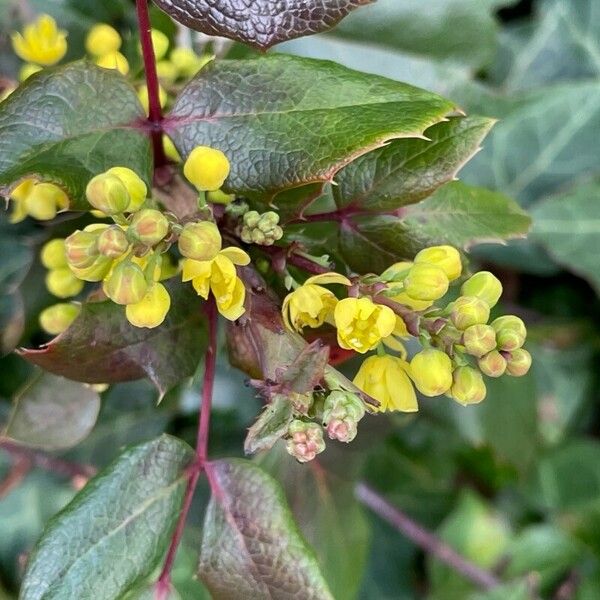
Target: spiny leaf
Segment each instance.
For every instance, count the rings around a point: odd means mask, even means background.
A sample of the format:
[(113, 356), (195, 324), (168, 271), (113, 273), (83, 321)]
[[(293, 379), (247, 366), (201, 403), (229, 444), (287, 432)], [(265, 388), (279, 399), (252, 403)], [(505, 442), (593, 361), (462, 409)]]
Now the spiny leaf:
[(71, 600), (75, 598), (95, 598), (99, 600), (116, 600), (153, 570), (165, 552), (180, 509), (187, 478), (184, 470), (193, 458), (193, 451), (183, 442), (170, 436), (164, 435), (159, 438), (127, 450), (111, 465), (88, 483), (69, 505), (50, 521), (29, 560), (20, 595), (21, 600)]
[(96, 174), (116, 165), (130, 167), (149, 183), (151, 176), (152, 160), (148, 135), (133, 125), (145, 117), (134, 88), (115, 70), (103, 69), (82, 61), (47, 69), (31, 77), (0, 104), (0, 192), (5, 194), (20, 179), (29, 176), (56, 183), (64, 188), (70, 199), (72, 208), (83, 208), (87, 206), (84, 193), (87, 182)]
[(210, 462), (206, 467), (212, 491), (212, 496), (206, 513), (198, 572), (215, 600), (234, 600), (244, 598), (277, 598), (281, 600), (329, 600), (333, 598), (321, 574), (314, 554), (302, 538), (294, 522), (282, 491), (278, 483), (253, 463), (238, 459)]
[(156, 4), (176, 20), (196, 30), (211, 35), (226, 37), (263, 49), (286, 40), (317, 33), (331, 28), (354, 9), (362, 5), (368, 4), (375, 0), (288, 0), (283, 3), (278, 0), (221, 0), (217, 2), (202, 0), (155, 0)]
[(250, 427), (244, 443), (244, 450), (246, 454), (253, 454), (259, 451), (271, 448), (286, 433), (293, 418), (293, 409), (292, 404), (288, 398), (281, 394), (275, 394), (270, 403), (266, 405), (262, 412), (254, 424)]
[(233, 167), (224, 188), (242, 194), (273, 194), (278, 191), (311, 183), (330, 181), (339, 169), (355, 158), (396, 138), (421, 137), (426, 129), (443, 119), (454, 107), (453, 103), (429, 92), (380, 77), (358, 73), (333, 63), (278, 55), (249, 60), (216, 62), (208, 66), (183, 89), (163, 125), (184, 157), (198, 144), (214, 146), (226, 153)]

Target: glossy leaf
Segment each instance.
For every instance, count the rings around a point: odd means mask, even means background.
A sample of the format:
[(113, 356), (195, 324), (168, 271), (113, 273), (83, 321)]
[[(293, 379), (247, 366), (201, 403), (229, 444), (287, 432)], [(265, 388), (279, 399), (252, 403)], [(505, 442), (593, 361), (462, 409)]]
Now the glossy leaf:
[(331, 180), (338, 170), (353, 159), (396, 138), (419, 137), (432, 125), (442, 120), (453, 108), (452, 103), (428, 92), (397, 82), (352, 71), (333, 63), (279, 55), (240, 61), (221, 61), (208, 66), (184, 88), (163, 125), (185, 157), (197, 145), (202, 144), (217, 147), (227, 154), (233, 166), (225, 188), (240, 193), (274, 193), (282, 189)]
[(362, 5), (368, 4), (374, 0), (292, 0), (282, 3), (277, 0), (256, 0), (240, 4), (237, 0), (221, 0), (217, 2), (208, 2), (201, 0), (155, 0), (156, 4), (176, 20), (193, 29), (211, 35), (225, 37), (264, 49), (285, 40), (312, 34), (329, 29), (353, 10)]
[(202, 356), (206, 341), (204, 319), (201, 307), (202, 302), (191, 287), (173, 279), (165, 283), (171, 296), (171, 307), (163, 325), (153, 329), (133, 327), (126, 319), (124, 308), (110, 301), (85, 303), (80, 314), (68, 330), (40, 349), (23, 349), (19, 352), (24, 358), (50, 372), (67, 378), (90, 383), (102, 383), (134, 380), (146, 376), (152, 381), (162, 395), (169, 389), (194, 373)]
[(267, 598), (319, 600), (333, 599), (319, 568), (313, 552), (303, 540), (294, 522), (283, 493), (278, 483), (253, 463), (237, 459), (210, 462), (206, 467), (213, 494), (206, 513), (198, 573), (215, 600), (245, 598)]
[(86, 437), (94, 426), (100, 409), (100, 398), (98, 393), (89, 387), (51, 374), (42, 372), (37, 374), (35, 378), (15, 399), (15, 405), (4, 435), (28, 446), (38, 447), (47, 450), (65, 449), (76, 445)]
[(77, 62), (63, 66), (47, 69), (31, 77), (6, 99), (0, 106), (0, 191), (6, 193), (19, 179), (30, 176), (59, 184), (68, 194), (73, 208), (86, 208), (85, 185), (94, 175), (116, 165), (130, 167), (149, 183), (152, 164), (149, 137), (134, 125), (145, 116), (133, 87), (115, 70), (102, 69), (85, 62)]
[(178, 515), (187, 480), (184, 470), (193, 457), (193, 452), (184, 442), (167, 435), (127, 450), (110, 466), (89, 482), (67, 507), (51, 520), (29, 560), (21, 591), (21, 600), (65, 599), (93, 597), (99, 600), (113, 600), (120, 597), (132, 586), (151, 573), (165, 552)]

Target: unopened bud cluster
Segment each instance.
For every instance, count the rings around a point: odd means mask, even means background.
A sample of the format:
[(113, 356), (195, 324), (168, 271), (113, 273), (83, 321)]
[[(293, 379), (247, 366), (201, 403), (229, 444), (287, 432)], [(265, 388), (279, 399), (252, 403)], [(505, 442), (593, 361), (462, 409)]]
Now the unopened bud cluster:
[(243, 222), (240, 231), (240, 237), (242, 241), (248, 244), (255, 244), (265, 246), (270, 246), (283, 237), (283, 231), (279, 224), (279, 215), (273, 211), (269, 211), (261, 214), (254, 210), (250, 210), (243, 215)]

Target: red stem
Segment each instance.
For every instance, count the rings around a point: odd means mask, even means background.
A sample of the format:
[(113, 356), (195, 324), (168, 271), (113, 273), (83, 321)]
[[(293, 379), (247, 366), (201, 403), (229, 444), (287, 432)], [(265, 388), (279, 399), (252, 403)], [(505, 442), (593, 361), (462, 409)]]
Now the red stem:
[(148, 122), (150, 129), (154, 155), (155, 169), (164, 166), (168, 162), (165, 156), (162, 139), (162, 127), (161, 123), (163, 119), (159, 93), (159, 82), (156, 67), (156, 62), (151, 33), (151, 26), (148, 7), (148, 0), (136, 0), (136, 7), (143, 60), (148, 93), (149, 107)]
[(216, 305), (213, 297), (210, 295), (205, 305), (208, 323), (208, 345), (205, 356), (205, 365), (196, 449), (196, 459), (190, 470), (189, 477), (179, 517), (164, 564), (163, 569), (155, 587), (155, 600), (166, 600), (171, 586), (171, 574), (177, 551), (181, 541), (194, 494), (200, 475), (204, 469), (208, 453), (208, 443), (210, 423), (210, 417), (215, 376), (217, 347), (217, 314)]

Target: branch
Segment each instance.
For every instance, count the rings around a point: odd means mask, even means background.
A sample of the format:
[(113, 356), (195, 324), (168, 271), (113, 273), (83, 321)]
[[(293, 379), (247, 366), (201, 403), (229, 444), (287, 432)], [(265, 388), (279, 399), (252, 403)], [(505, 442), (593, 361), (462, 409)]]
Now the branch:
[(407, 537), (423, 550), (435, 557), (479, 587), (486, 590), (496, 587), (502, 583), (495, 575), (470, 562), (432, 533), (426, 530), (400, 510), (388, 502), (365, 483), (359, 483), (355, 489), (355, 494), (358, 500)]
[(198, 481), (207, 459), (209, 430), (216, 364), (217, 348), (217, 312), (214, 297), (210, 295), (205, 306), (208, 322), (208, 345), (205, 357), (205, 365), (196, 449), (196, 460), (190, 472), (182, 507), (161, 574), (155, 587), (156, 600), (164, 600), (168, 597), (171, 586), (171, 574), (177, 551), (183, 535), (187, 518)]

